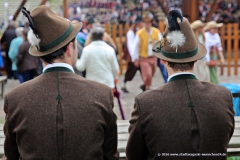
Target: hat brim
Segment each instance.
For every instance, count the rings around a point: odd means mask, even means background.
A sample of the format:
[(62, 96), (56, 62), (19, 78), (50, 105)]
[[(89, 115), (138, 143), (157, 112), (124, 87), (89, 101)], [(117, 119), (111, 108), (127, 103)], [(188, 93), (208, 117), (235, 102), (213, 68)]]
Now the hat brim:
[(145, 17), (144, 19), (143, 17), (143, 22), (151, 22), (153, 19), (149, 17)]
[[(163, 60), (170, 61), (168, 62), (182, 63), (193, 62), (198, 60), (206, 56), (207, 51), (204, 45), (198, 42), (198, 53), (195, 55), (191, 57), (182, 59), (174, 59), (166, 57), (160, 52), (159, 53), (157, 52), (153, 52), (154, 55), (159, 58)], [(154, 44), (153, 48), (155, 49), (160, 46), (161, 41), (158, 41), (158, 42)]]
[(63, 41), (56, 46), (46, 51), (42, 52), (38, 51), (39, 50), (35, 47), (37, 46), (31, 46), (29, 49), (29, 53), (33, 56), (44, 56), (52, 53), (58, 50), (59, 49), (60, 49), (66, 45), (72, 40), (74, 39), (82, 27), (82, 23), (80, 22), (76, 23), (72, 23), (73, 26), (73, 30), (71, 34)]
[(203, 29), (204, 31), (208, 31), (210, 29), (215, 28), (219, 28), (223, 26), (223, 23), (219, 23), (213, 26), (208, 26), (206, 25)]
[(195, 30), (201, 27), (205, 27), (207, 25), (204, 23), (200, 23), (202, 24), (192, 25), (191, 24), (191, 28), (194, 30)]

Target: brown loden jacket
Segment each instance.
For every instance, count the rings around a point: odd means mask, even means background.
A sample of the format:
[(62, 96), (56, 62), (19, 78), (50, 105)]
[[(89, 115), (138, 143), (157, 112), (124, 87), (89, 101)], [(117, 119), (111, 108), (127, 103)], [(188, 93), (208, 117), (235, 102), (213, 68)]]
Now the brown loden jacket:
[(68, 71), (70, 70), (63, 67), (53, 67), (55, 68), (32, 80), (25, 83), (15, 88), (5, 96), (4, 106), (4, 110), (6, 114), (6, 122), (4, 126), (4, 132), (6, 137), (4, 145), (5, 154), (8, 160), (16, 160), (20, 159), (29, 160), (99, 160), (118, 160), (117, 141), (117, 133), (116, 116), (113, 112), (113, 99), (112, 90), (107, 86), (87, 80)]
[[(130, 135), (126, 151), (127, 160), (190, 160), (194, 159), (199, 160), (226, 160), (227, 147), (234, 130), (234, 113), (232, 101), (232, 96), (229, 90), (223, 87), (211, 83), (198, 81), (193, 75), (179, 75), (174, 77), (165, 85), (157, 89), (145, 92), (137, 96), (135, 100), (135, 104), (129, 129)], [(180, 155), (186, 153), (206, 153), (223, 154), (220, 156), (198, 156)], [(192, 103), (190, 106), (190, 100)]]

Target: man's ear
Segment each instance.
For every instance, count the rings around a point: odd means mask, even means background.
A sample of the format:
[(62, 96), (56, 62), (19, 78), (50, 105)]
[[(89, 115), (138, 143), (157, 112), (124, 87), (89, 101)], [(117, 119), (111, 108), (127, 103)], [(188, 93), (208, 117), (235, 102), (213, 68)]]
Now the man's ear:
[(166, 60), (162, 60), (161, 58), (161, 63), (163, 63), (164, 65), (168, 62)]
[(73, 44), (74, 43), (70, 42), (67, 47), (66, 53), (68, 57), (71, 57), (72, 53), (72, 50)]

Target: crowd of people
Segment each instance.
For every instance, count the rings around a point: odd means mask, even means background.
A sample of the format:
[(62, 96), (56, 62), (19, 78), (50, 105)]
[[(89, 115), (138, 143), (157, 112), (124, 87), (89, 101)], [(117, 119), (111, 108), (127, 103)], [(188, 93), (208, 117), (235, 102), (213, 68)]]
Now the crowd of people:
[[(112, 0), (114, 1), (101, 0), (103, 1), (95, 0), (90, 0), (86, 1), (76, 1), (70, 4), (69, 7), (69, 18), (72, 19), (75, 17), (77, 17), (83, 21), (87, 21), (88, 18), (90, 18), (94, 17), (95, 21), (105, 24), (110, 22), (111, 23), (132, 23), (135, 21), (136, 17), (142, 14), (143, 10), (146, 10), (151, 11), (154, 16), (154, 20), (158, 21), (159, 18), (158, 13), (162, 10), (157, 0), (143, 0), (137, 1), (134, 3), (130, 1), (116, 0), (118, 1)], [(164, 1), (164, 5), (169, 6), (169, 8), (173, 9), (178, 7), (180, 9), (179, 4), (171, 0), (166, 0), (168, 1)]]
[(27, 24), (24, 26), (20, 26), (16, 28), (15, 27), (15, 22), (11, 21), (1, 38), (1, 50), (6, 52), (6, 63), (5, 65), (7, 73), (7, 78), (10, 79), (15, 78), (13, 79), (18, 79), (20, 83), (22, 83), (32, 79), (39, 74), (37, 70), (40, 66), (40, 59), (37, 58), (29, 55), (28, 50), (30, 46), (30, 43), (29, 43), (27, 38), (29, 29)]
[[(220, 23), (227, 23), (240, 22), (240, 14), (239, 5), (237, 0), (229, 0), (225, 1), (219, 1), (218, 4), (217, 8), (213, 15), (212, 14), (211, 20), (216, 21)], [(206, 17), (210, 10), (213, 4), (211, 4), (210, 5), (209, 0), (205, 0), (201, 2), (199, 2), (199, 16), (202, 21), (206, 21)]]
[[(130, 29), (126, 35), (126, 44), (124, 50), (124, 58), (128, 65), (124, 81), (124, 85), (121, 90), (126, 93), (129, 92), (127, 88), (127, 82), (132, 80), (137, 71), (141, 72), (143, 83), (140, 87), (143, 91), (150, 89), (151, 84), (155, 71), (155, 66), (158, 66), (166, 84), (168, 77), (165, 67), (159, 58), (157, 59), (152, 56), (152, 45), (162, 38), (162, 33), (153, 26), (154, 16), (151, 12), (146, 12), (142, 15), (138, 15), (131, 24)], [(92, 51), (96, 46), (106, 44), (112, 48), (103, 47), (103, 50), (109, 50), (109, 54), (117, 53), (117, 46), (109, 35), (105, 32), (100, 23), (94, 21), (94, 19), (90, 17), (87, 21), (86, 27), (82, 27), (82, 28), (76, 37), (77, 41), (78, 53), (79, 62), (75, 70), (76, 73), (80, 75), (95, 81), (102, 82), (113, 89), (115, 88), (117, 80), (117, 74), (119, 71), (116, 56), (100, 61), (95, 60), (87, 53)], [(19, 80), (22, 83), (31, 79), (41, 73), (42, 65), (41, 61), (37, 58), (32, 58), (26, 55), (27, 51), (25, 48), (30, 47), (24, 43), (27, 42), (26, 36), (27, 38), (26, 32), (29, 28), (28, 23), (23, 27), (18, 27), (15, 29), (13, 22), (11, 22), (1, 38), (2, 49), (4, 49), (6, 53), (7, 62), (6, 66), (8, 79), (15, 78)], [(224, 59), (221, 46), (221, 42), (216, 28), (215, 30), (210, 27), (219, 26), (223, 26), (220, 24), (213, 24), (209, 22), (204, 29), (199, 29), (194, 25), (196, 22), (193, 22), (193, 28), (197, 36), (200, 36), (200, 42), (206, 45), (208, 55), (202, 60), (198, 61), (195, 66), (196, 75), (200, 79), (206, 81), (210, 81), (218, 84), (218, 81), (216, 71), (216, 59), (217, 55), (213, 56), (212, 52), (219, 53), (222, 65), (224, 63)], [(101, 70), (104, 72), (108, 71), (110, 75), (100, 79), (98, 74), (93, 70), (103, 67), (104, 63), (106, 68)], [(97, 5), (104, 5), (100, 3), (90, 3), (84, 2), (79, 6), (93, 5), (93, 7)], [(93, 41), (100, 41), (103, 33), (103, 43), (90, 43)], [(80, 21), (78, 17), (74, 17), (72, 22), (78, 22)], [(114, 3), (112, 2), (106, 5), (108, 7), (114, 7)], [(203, 22), (197, 21), (197, 23), (203, 25)], [(199, 63), (200, 65), (205, 67), (197, 67)], [(199, 75), (198, 73), (206, 74), (204, 75)], [(145, 40), (149, 38), (149, 42)], [(148, 54), (144, 52), (148, 50)], [(95, 68), (94, 65), (90, 63), (95, 63)], [(207, 78), (201, 78), (202, 76)]]
[[(30, 24), (28, 28), (15, 28), (11, 25), (4, 33), (1, 42), (8, 50), (7, 54), (13, 71), (22, 75), (25, 82), (25, 75), (19, 71), (26, 67), (29, 76), (40, 58), (43, 65), (43, 73), (32, 80), (23, 83), (9, 92), (4, 97), (4, 110), (6, 117), (4, 128), (5, 139), (4, 144), (4, 160), (11, 159), (48, 159), (61, 160), (70, 159), (93, 160), (97, 159), (119, 160), (117, 126), (117, 117), (113, 110), (113, 94), (119, 70), (115, 46), (111, 38), (98, 23), (88, 22), (87, 28), (83, 28), (82, 23), (75, 19), (71, 22), (57, 15), (46, 6), (42, 5), (34, 9), (31, 13), (24, 8), (20, 9), (28, 19)], [(223, 64), (224, 62), (220, 40), (217, 29), (223, 25), (213, 21), (205, 24), (199, 20), (190, 25), (189, 21), (177, 10), (172, 10), (167, 17), (166, 28), (163, 34), (152, 26), (154, 16), (149, 12), (137, 17), (127, 33), (124, 58), (128, 63), (127, 73), (124, 82), (130, 81), (138, 69), (140, 70), (143, 82), (142, 88), (143, 93), (136, 96), (129, 128), (129, 137), (126, 149), (126, 156), (127, 160), (157, 159), (161, 158), (163, 153), (185, 153), (192, 156), (186, 157), (174, 157), (184, 159), (199, 159), (195, 154), (208, 153), (216, 153), (218, 157), (210, 156), (201, 156), (201, 159), (213, 159), (225, 160), (229, 141), (234, 133), (234, 113), (231, 94), (228, 89), (213, 83), (218, 83), (216, 75), (216, 62), (218, 53)], [(163, 85), (156, 89), (151, 90), (151, 82), (158, 64), (167, 84)], [(24, 60), (31, 59), (32, 66), (22, 67), (18, 64), (28, 64)], [(195, 67), (205, 70), (199, 72), (205, 76), (195, 75)], [(81, 72), (82, 76), (75, 74), (74, 68)], [(209, 66), (209, 77), (207, 73), (206, 66)], [(123, 90), (127, 92), (126, 83)], [(222, 157), (217, 153), (223, 153)]]

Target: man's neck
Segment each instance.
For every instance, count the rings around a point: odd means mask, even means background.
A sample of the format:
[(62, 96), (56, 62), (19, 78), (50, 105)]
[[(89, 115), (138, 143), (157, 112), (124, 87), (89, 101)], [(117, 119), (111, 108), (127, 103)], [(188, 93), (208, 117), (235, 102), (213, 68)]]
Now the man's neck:
[[(52, 64), (55, 63), (65, 63), (70, 65), (71, 66), (73, 65), (64, 61), (59, 60), (55, 60), (55, 62), (54, 60)], [(43, 67), (47, 66), (48, 65), (50, 64), (44, 61), (43, 62)]]
[(151, 30), (151, 28), (146, 28), (146, 30), (149, 34)]
[(182, 74), (187, 73), (185, 74), (190, 73), (194, 74), (193, 70), (188, 70), (186, 71), (168, 71), (168, 76), (171, 77), (172, 75), (182, 73)]

